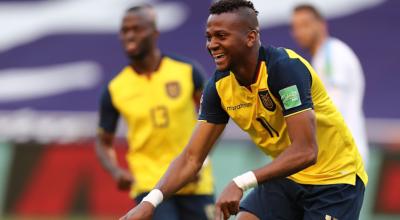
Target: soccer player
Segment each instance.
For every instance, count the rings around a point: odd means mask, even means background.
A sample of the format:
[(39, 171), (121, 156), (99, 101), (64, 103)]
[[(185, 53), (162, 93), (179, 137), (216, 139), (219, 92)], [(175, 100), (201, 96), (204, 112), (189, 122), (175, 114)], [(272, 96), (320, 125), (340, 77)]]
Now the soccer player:
[[(362, 205), (365, 186), (368, 178), (363, 166), (363, 162), (351, 135), (340, 113), (332, 103), (319, 78), (307, 61), (289, 49), (262, 46), (260, 39), (257, 12), (250, 1), (242, 0), (221, 0), (212, 4), (206, 27), (207, 47), (216, 65), (216, 71), (203, 91), (199, 121), (190, 141), (183, 152), (174, 160), (159, 183), (137, 207), (131, 210), (121, 219), (138, 220), (150, 220), (154, 209), (165, 198), (169, 197), (189, 181), (201, 167), (204, 160), (230, 118), (249, 134), (256, 145), (266, 154), (274, 158), (272, 162), (256, 169), (235, 177), (225, 188), (216, 202), (216, 219), (227, 219), (231, 215), (238, 214), (238, 220), (295, 220), (299, 219), (312, 220), (330, 219), (349, 220), (357, 220)], [(242, 200), (243, 192), (250, 188), (255, 188)]]
[[(197, 120), (196, 107), (199, 103), (203, 86), (202, 70), (192, 63), (161, 53), (157, 45), (157, 39), (159, 35), (156, 25), (155, 10), (149, 5), (140, 5), (127, 10), (123, 18), (120, 33), (121, 40), (130, 62), (124, 69), (109, 82), (101, 97), (99, 129), (96, 150), (101, 163), (116, 181), (120, 189), (131, 189), (130, 194), (138, 204), (156, 184), (171, 162), (183, 149), (189, 140)], [(212, 172), (209, 164), (205, 163), (199, 174), (194, 174), (181, 190), (156, 209), (154, 217), (155, 220), (207, 220), (213, 212), (214, 205)], [(129, 165), (130, 171), (119, 168), (113, 143), (114, 135), (117, 127), (117, 122), (120, 115), (126, 121), (128, 129), (127, 136), (129, 144), (129, 150), (126, 156)]]
[(292, 22), (292, 29), (293, 37), (302, 48), (307, 50), (312, 56), (312, 65), (321, 79), (330, 97), (343, 116), (345, 121), (352, 133), (365, 165), (368, 161), (368, 145), (365, 128), (365, 120), (362, 108), (365, 81), (363, 71), (359, 61), (357, 57), (350, 47), (340, 40), (329, 36), (328, 28), (325, 20), (319, 11), (311, 5), (298, 5), (293, 11)]

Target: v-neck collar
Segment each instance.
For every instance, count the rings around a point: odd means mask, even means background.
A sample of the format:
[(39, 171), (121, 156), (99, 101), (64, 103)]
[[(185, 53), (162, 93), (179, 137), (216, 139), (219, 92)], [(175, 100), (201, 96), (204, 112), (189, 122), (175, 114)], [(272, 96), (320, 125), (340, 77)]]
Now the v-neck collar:
[(149, 80), (151, 80), (153, 77), (154, 76), (159, 73), (162, 68), (164, 64), (165, 55), (162, 52), (161, 54), (161, 58), (159, 63), (157, 67), (150, 75), (144, 74), (140, 74), (130, 65), (128, 66), (132, 73), (139, 77), (141, 77), (145, 78)]
[(265, 52), (265, 48), (262, 46), (260, 46), (259, 51), (257, 65), (254, 76), (255, 76), (254, 79), (255, 79), (253, 83), (252, 84), (248, 86), (244, 86), (240, 85), (239, 81), (235, 78), (235, 79), (239, 86), (244, 88), (247, 92), (252, 93), (255, 91), (258, 86), (260, 82), (261, 74), (261, 65), (263, 61), (265, 61), (266, 56)]

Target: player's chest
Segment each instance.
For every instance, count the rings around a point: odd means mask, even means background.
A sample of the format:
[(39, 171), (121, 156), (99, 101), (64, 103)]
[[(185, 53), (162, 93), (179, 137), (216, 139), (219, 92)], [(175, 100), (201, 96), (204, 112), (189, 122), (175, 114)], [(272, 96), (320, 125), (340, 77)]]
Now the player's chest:
[(170, 111), (178, 111), (190, 102), (191, 100), (193, 88), (187, 80), (181, 78), (165, 77), (154, 77), (150, 79), (142, 78), (131, 80), (131, 86), (127, 85), (119, 91), (112, 97), (119, 111), (125, 116), (138, 118), (147, 116), (149, 112), (155, 111), (155, 109), (162, 109), (166, 108)]
[(268, 85), (268, 74), (264, 63), (262, 63), (258, 74), (257, 81), (248, 87), (241, 86), (232, 74), (225, 81), (221, 81), (221, 84), (217, 85), (223, 108), (238, 125), (244, 129), (246, 129), (254, 123), (259, 123), (263, 121), (267, 121), (275, 124), (281, 121), (282, 115), (282, 111), (281, 107), (278, 103), (278, 101), (273, 95)]
[[(230, 117), (238, 126), (249, 134), (257, 145), (269, 150), (267, 151), (271, 154), (275, 154), (273, 152), (281, 150), (282, 145), (276, 143), (287, 143), (288, 141), (286, 133), (286, 123), (282, 113), (282, 108), (277, 99), (273, 95), (265, 80), (265, 83), (261, 83), (248, 89), (244, 87), (232, 87), (228, 89), (227, 95), (221, 98), (222, 105), (224, 109)], [(274, 144), (274, 149), (268, 148)]]
[(280, 107), (267, 86), (263, 86), (259, 87), (252, 87), (251, 90), (244, 87), (236, 88), (232, 88), (229, 93), (221, 99), (222, 103), (224, 109), (228, 114), (238, 125), (244, 129), (248, 129), (254, 123), (259, 123), (264, 124), (265, 122), (272, 123), (277, 123), (277, 119), (281, 111)]

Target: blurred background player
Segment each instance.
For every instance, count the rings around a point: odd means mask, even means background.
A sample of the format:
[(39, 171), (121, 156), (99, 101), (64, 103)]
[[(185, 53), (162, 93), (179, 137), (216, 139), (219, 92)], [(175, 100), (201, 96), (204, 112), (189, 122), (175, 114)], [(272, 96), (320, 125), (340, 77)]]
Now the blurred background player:
[(357, 57), (350, 47), (340, 40), (329, 35), (327, 23), (321, 14), (313, 5), (303, 4), (294, 8), (292, 19), (292, 30), (294, 39), (302, 48), (307, 50), (312, 55), (312, 65), (322, 80), (329, 95), (342, 114), (346, 122), (352, 133), (365, 164), (367, 164), (368, 158), (368, 145), (365, 128), (365, 120), (364, 113), (362, 108), (364, 92), (365, 82), (363, 71), (360, 63)]
[[(99, 130), (96, 148), (98, 157), (102, 164), (117, 182), (119, 189), (126, 190), (131, 189), (130, 195), (138, 204), (154, 186), (165, 171), (170, 163), (182, 150), (189, 140), (196, 121), (196, 110), (198, 106), (203, 86), (203, 78), (200, 69), (193, 64), (175, 57), (164, 55), (157, 46), (157, 41), (159, 34), (156, 25), (156, 17), (155, 10), (149, 5), (142, 5), (128, 9), (123, 17), (120, 35), (124, 48), (130, 60), (130, 64), (124, 68), (115, 78), (110, 81), (101, 98)], [(213, 184), (211, 168), (209, 164), (204, 164), (203, 168), (197, 176), (177, 194), (157, 208), (154, 219), (182, 220), (209, 219), (213, 206)], [(118, 166), (113, 141), (118, 119), (121, 114), (128, 126), (127, 138), (129, 143), (129, 150), (126, 157), (129, 165), (130, 171), (125, 170)]]

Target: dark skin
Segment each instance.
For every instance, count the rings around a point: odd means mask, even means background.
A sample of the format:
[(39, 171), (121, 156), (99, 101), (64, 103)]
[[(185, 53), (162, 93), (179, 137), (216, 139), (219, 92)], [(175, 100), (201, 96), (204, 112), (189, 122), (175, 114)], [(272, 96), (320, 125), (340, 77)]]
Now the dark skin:
[(137, 11), (127, 12), (124, 17), (121, 25), (120, 38), (126, 53), (130, 60), (130, 64), (136, 73), (150, 76), (159, 67), (161, 60), (161, 53), (157, 45), (157, 40), (159, 36), (159, 32), (156, 28), (154, 11), (148, 7)]
[[(159, 34), (155, 24), (155, 14), (152, 8), (145, 8), (135, 11), (126, 13), (121, 24), (120, 37), (122, 43), (125, 51), (130, 60), (130, 66), (134, 69), (137, 74), (146, 75), (150, 80), (152, 75), (158, 68), (162, 58), (161, 53), (157, 45), (157, 41)], [(129, 190), (134, 183), (134, 179), (130, 171), (120, 167), (117, 160), (115, 149), (113, 145), (114, 137), (114, 133), (107, 132), (103, 130), (100, 130), (97, 135), (96, 146), (96, 153), (102, 165), (111, 175), (116, 182), (119, 190)], [(201, 96), (202, 90), (196, 90), (193, 95), (194, 102), (198, 107)], [(197, 176), (192, 179), (192, 181), (198, 180)]]
[(103, 131), (99, 131), (97, 136), (96, 145), (96, 153), (102, 165), (111, 175), (117, 184), (117, 188), (124, 191), (129, 190), (134, 181), (134, 179), (130, 172), (118, 166), (118, 163), (115, 150), (113, 146), (114, 134), (107, 132)]
[[(248, 86), (254, 83), (260, 44), (258, 32), (258, 27), (251, 27), (257, 17), (241, 16), (249, 12), (240, 10), (216, 15), (209, 15), (206, 32), (207, 38), (207, 48), (211, 53), (215, 61), (218, 70), (230, 70), (234, 73), (237, 80), (244, 86)], [(289, 134), (292, 144), (271, 163), (253, 171), (259, 184), (277, 178), (287, 177), (316, 163), (318, 152), (315, 134), (315, 116), (313, 110), (308, 110), (285, 118)], [(224, 129), (225, 124), (215, 124), (199, 121), (189, 143), (181, 154), (171, 164), (166, 173), (155, 188), (161, 190), (165, 198), (169, 197), (187, 183), (200, 169), (203, 162)], [(215, 218), (217, 220), (228, 219), (230, 215), (236, 215), (239, 211), (239, 203), (244, 193), (232, 180), (225, 188), (217, 200)], [(123, 216), (121, 220), (150, 220), (154, 209), (150, 203), (143, 202)], [(237, 218), (242, 219), (258, 219), (255, 216), (243, 211)]]
[[(235, 76), (239, 83), (244, 86), (250, 86), (255, 80), (255, 75), (257, 66), (258, 50), (260, 45), (258, 35), (258, 27), (242, 17), (246, 15), (245, 13), (225, 13), (220, 16), (209, 17), (206, 33), (207, 40), (206, 47), (215, 61), (217, 70), (222, 71), (230, 70), (235, 73)], [(220, 54), (223, 54), (223, 58), (217, 59)], [(242, 55), (246, 53), (246, 57)]]

